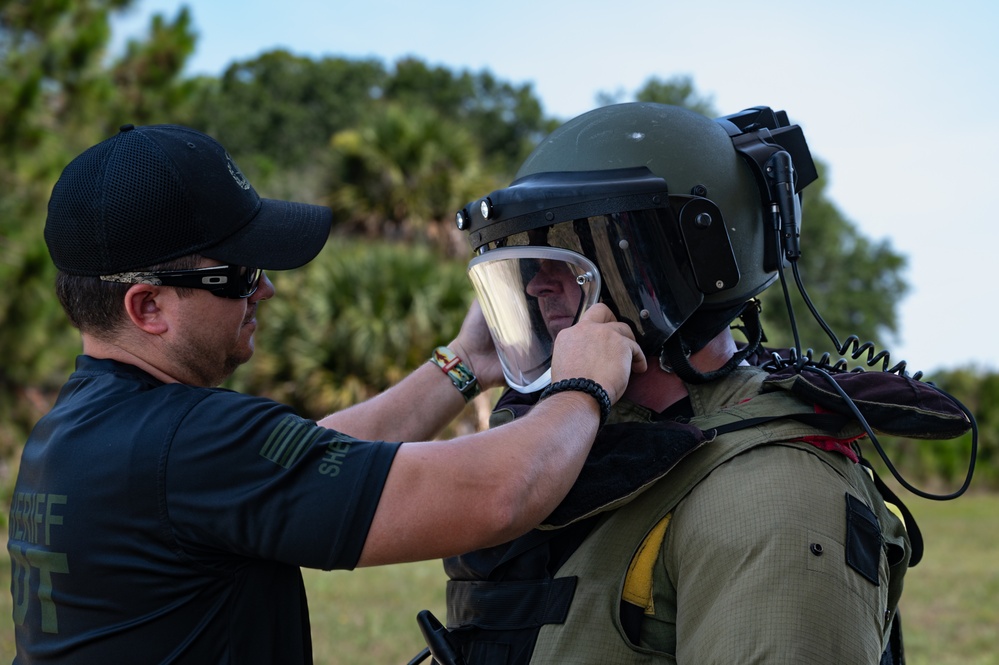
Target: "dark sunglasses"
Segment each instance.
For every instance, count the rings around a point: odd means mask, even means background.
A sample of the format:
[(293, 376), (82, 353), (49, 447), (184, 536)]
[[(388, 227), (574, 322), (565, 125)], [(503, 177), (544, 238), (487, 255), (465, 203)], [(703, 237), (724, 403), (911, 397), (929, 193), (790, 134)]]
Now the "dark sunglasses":
[(248, 298), (257, 290), (263, 271), (259, 268), (253, 268), (236, 265), (223, 265), (203, 268), (161, 271), (148, 271), (126, 272), (99, 276), (102, 281), (131, 284), (147, 284), (207, 290), (219, 297), (234, 299)]

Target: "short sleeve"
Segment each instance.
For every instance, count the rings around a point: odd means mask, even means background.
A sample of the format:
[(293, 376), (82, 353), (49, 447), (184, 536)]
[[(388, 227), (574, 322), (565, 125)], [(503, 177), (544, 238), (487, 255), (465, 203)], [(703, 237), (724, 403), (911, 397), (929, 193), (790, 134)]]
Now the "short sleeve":
[(351, 569), (357, 564), (393, 458), (400, 444), (358, 440), (296, 415), (290, 408), (266, 399), (220, 390), (212, 393), (183, 415), (164, 450), (160, 465), (164, 516), (175, 537), (179, 554), (207, 567), (235, 566), (233, 555), (322, 569)]

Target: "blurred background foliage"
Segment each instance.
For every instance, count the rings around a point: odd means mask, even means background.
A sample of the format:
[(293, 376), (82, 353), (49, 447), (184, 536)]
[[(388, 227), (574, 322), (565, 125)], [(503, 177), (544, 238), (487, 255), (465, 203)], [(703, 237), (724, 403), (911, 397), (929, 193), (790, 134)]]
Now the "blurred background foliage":
[[(464, 270), (471, 251), (452, 221), (460, 206), (507, 184), (533, 146), (566, 118), (547, 117), (530, 85), (500, 81), (488, 72), (451, 71), (410, 57), (391, 64), (368, 59), (304, 58), (278, 49), (232, 65), (217, 76), (184, 77), (183, 70), (197, 43), (190, 10), (153, 18), (144, 37), (130, 42), (122, 53), (109, 53), (111, 15), (130, 7), (132, 0), (0, 0), (0, 282), (0, 486), (10, 490), (20, 449), (33, 423), (49, 408), (81, 347), (52, 293), (54, 274), (42, 237), (48, 195), (63, 166), (84, 149), (115, 133), (121, 124), (177, 123), (192, 126), (219, 138), (262, 195), (330, 205), (336, 218), (333, 238), (321, 257), (301, 270), (272, 275), (280, 296), (265, 305), (255, 359), (231, 378), (230, 386), (288, 402), (310, 417), (318, 417), (383, 390), (426, 359), (431, 348), (452, 338), (472, 295)], [(868, 238), (826, 196), (822, 179), (805, 190), (802, 274), (813, 300), (834, 331), (886, 346), (899, 332), (895, 305), (906, 292), (905, 260), (887, 241)], [(929, 378), (960, 398), (975, 413), (982, 430), (977, 487), (997, 486), (995, 450), (999, 444), (999, 376), (973, 367), (941, 370)], [(939, 443), (888, 441), (904, 474), (945, 487), (960, 481), (967, 459), (968, 441)], [(612, 91), (599, 95), (595, 105), (635, 100), (680, 104), (711, 116), (720, 114), (688, 77), (649, 80), (635, 92)], [(775, 285), (762, 298), (769, 345), (791, 346), (781, 288)], [(792, 296), (803, 347), (837, 353), (798, 297)], [(470, 409), (466, 419), (476, 428), (480, 414)]]

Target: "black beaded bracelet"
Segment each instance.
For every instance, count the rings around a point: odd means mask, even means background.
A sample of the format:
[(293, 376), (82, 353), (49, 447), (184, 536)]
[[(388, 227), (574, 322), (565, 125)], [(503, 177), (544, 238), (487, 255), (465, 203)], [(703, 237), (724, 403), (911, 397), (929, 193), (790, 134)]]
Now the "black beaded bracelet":
[(596, 399), (600, 408), (600, 426), (604, 425), (611, 411), (611, 401), (606, 391), (599, 383), (587, 378), (573, 378), (561, 380), (551, 384), (542, 392), (540, 399), (542, 400), (553, 394), (566, 391), (579, 391), (587, 393)]

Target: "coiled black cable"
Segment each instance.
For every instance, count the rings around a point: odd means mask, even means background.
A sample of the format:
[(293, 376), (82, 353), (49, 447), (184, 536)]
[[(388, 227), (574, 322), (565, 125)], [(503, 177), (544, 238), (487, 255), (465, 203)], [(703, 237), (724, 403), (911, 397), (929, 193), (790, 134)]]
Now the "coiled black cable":
[(877, 352), (873, 342), (861, 343), (859, 337), (851, 335), (841, 344), (838, 338), (819, 313), (808, 295), (801, 278), (796, 255), (786, 251), (782, 240), (780, 211), (776, 203), (771, 210), (777, 256), (789, 258), (797, 289), (813, 317), (826, 333), (841, 357), (834, 362), (830, 353), (825, 353), (816, 361), (810, 348), (803, 353), (782, 260), (778, 260), (777, 269), (795, 345), (790, 351), (791, 358), (785, 362), (777, 352), (761, 367), (772, 372), (793, 366), (798, 372), (807, 371), (822, 374), (838, 393), (865, 431), (875, 449), (891, 474), (905, 489), (920, 497), (933, 500), (951, 500), (964, 494), (970, 486), (977, 458), (978, 446), (978, 429), (977, 422), (970, 410), (959, 400), (931, 382), (924, 383), (953, 402), (967, 417), (971, 426), (972, 437), (969, 464), (965, 478), (960, 488), (949, 494), (933, 494), (917, 488), (907, 481), (895, 467), (857, 406), (831, 375), (837, 372), (865, 372), (863, 367), (850, 368), (845, 356), (849, 355), (853, 361), (866, 354), (865, 364), (870, 368), (881, 364), (881, 371), (921, 381), (923, 373), (918, 371), (910, 376), (906, 370), (907, 362), (901, 361), (890, 367), (890, 353), (885, 350)]

